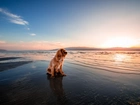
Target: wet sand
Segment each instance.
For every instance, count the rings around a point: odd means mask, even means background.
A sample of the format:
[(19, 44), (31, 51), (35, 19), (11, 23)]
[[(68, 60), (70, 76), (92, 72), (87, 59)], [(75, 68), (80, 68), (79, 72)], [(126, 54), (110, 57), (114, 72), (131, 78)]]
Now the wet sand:
[[(14, 59), (18, 59), (22, 57), (3, 57), (3, 58), (0, 58), (0, 61), (7, 61), (7, 62), (4, 63), (3, 62), (2, 63), (0, 62), (0, 73), (1, 71), (9, 70), (9, 69), (15, 68), (19, 66), (32, 62), (32, 61), (17, 61), (17, 62), (10, 62), (9, 60), (14, 60)], [(8, 61), (9, 61), (9, 62)]]
[[(117, 73), (106, 71), (96, 68), (92, 68), (65, 61), (63, 69), (66, 75), (68, 76), (54, 78), (50, 78), (46, 73), (46, 69), (49, 63), (48, 61), (33, 61), (35, 62), (22, 63), (22, 65), (18, 66), (16, 64), (17, 62), (14, 63), (15, 67), (13, 67), (3, 70), (1, 70), (0, 75), (0, 105), (129, 105), (134, 104), (139, 105), (140, 103), (140, 77), (139, 75), (131, 74), (125, 74)], [(1, 67), (4, 67), (4, 64), (0, 64)]]
[(22, 57), (2, 57), (1, 59), (0, 57), (0, 61), (8, 60), (21, 58)]

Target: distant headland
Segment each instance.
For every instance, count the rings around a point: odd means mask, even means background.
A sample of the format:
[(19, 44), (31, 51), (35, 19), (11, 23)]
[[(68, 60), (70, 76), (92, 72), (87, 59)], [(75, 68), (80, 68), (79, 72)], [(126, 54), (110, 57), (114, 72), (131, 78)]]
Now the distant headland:
[[(73, 50), (78, 51), (76, 50), (83, 51), (140, 51), (140, 48), (138, 47), (139, 48), (135, 47), (127, 48), (123, 47), (119, 47), (107, 48), (103, 48), (89, 47), (68, 47), (64, 49), (69, 50)], [(58, 50), (56, 49), (52, 49), (52, 51)]]

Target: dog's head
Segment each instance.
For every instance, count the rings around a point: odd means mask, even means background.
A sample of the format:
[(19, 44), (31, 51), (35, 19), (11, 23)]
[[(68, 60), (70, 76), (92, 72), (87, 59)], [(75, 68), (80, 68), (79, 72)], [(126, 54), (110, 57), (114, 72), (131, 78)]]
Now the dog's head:
[(56, 56), (55, 56), (58, 61), (63, 60), (67, 54), (66, 50), (64, 49), (59, 49), (56, 54)]

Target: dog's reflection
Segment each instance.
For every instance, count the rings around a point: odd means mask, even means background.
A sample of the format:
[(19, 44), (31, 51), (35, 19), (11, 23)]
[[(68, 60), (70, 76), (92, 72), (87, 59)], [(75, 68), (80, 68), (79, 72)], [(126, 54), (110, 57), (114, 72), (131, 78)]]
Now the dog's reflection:
[(59, 76), (59, 74), (57, 77), (53, 78), (50, 77), (52, 76), (47, 74), (47, 79), (49, 80), (50, 86), (51, 89), (55, 96), (56, 96), (58, 104), (61, 104), (59, 105), (64, 104), (62, 105), (66, 104), (66, 99), (65, 92), (64, 92), (62, 80), (63, 80), (63, 76)]

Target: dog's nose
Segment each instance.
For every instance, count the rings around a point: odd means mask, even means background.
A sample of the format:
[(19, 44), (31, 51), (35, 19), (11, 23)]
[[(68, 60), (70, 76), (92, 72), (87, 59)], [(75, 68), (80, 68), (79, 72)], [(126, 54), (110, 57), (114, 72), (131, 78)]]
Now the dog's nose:
[(67, 54), (67, 52), (64, 53)]

